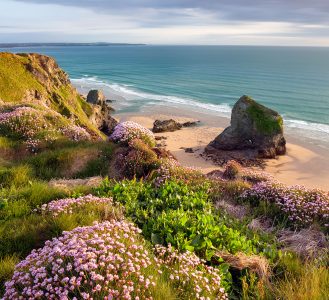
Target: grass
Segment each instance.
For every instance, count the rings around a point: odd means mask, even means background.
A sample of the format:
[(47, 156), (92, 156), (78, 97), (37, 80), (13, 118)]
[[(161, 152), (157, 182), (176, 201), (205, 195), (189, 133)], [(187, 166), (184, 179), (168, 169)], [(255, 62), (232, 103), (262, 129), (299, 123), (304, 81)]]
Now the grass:
[(316, 300), (324, 300), (329, 299), (329, 268), (325, 265), (317, 265), (315, 261), (303, 262), (297, 258), (291, 257), (285, 257), (281, 263), (283, 269), (280, 277), (272, 284), (269, 295), (266, 297), (269, 299), (300, 300), (305, 300), (309, 299)]
[(32, 91), (37, 90), (43, 94), (45, 94), (45, 89), (30, 72), (26, 69), (25, 65), (28, 61), (27, 57), (14, 56), (13, 54), (7, 53), (0, 53), (0, 99), (6, 102), (19, 102), (23, 98), (25, 94), (28, 90)]
[(20, 259), (15, 255), (10, 254), (1, 258), (0, 259), (0, 296), (4, 291), (4, 282), (10, 278), (13, 274), (15, 265), (19, 262)]
[(49, 180), (53, 178), (59, 178), (63, 177), (68, 178), (82, 178), (101, 175), (103, 176), (107, 174), (109, 163), (112, 159), (113, 153), (115, 147), (112, 143), (106, 142), (87, 142), (83, 143), (70, 143), (62, 144), (60, 143), (53, 146), (49, 149), (27, 159), (25, 163), (33, 168), (36, 177), (45, 180)]
[[(0, 53), (0, 100), (6, 102), (21, 103), (25, 96), (29, 93), (33, 93), (37, 92), (44, 99), (50, 100), (51, 108), (60, 113), (64, 117), (76, 119), (77, 125), (83, 126), (91, 133), (98, 138), (105, 139), (105, 136), (90, 122), (88, 118), (92, 113), (92, 108), (76, 91), (70, 84), (60, 84), (58, 87), (58, 83), (63, 79), (60, 77), (65, 75), (59, 70), (53, 77), (49, 77), (43, 69), (40, 62), (36, 57), (31, 58), (26, 55), (17, 55), (9, 53)], [(47, 78), (48, 84), (47, 90), (41, 80), (30, 71), (28, 66), (33, 66), (34, 71), (42, 78)]]

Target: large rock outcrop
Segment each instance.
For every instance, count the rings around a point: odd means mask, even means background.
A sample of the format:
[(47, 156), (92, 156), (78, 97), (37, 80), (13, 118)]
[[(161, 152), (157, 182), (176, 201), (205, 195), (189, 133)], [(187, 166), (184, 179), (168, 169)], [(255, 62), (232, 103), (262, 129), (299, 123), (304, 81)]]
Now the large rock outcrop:
[(241, 151), (247, 154), (248, 158), (274, 158), (278, 155), (283, 155), (286, 151), (286, 142), (283, 133), (283, 122), (282, 118), (277, 112), (266, 107), (258, 103), (248, 96), (242, 96), (236, 103), (233, 108), (231, 118), (231, 125), (228, 127), (206, 147), (206, 153), (216, 154), (216, 150), (218, 150), (218, 155), (222, 155), (226, 151), (238, 151), (241, 158)]
[(112, 133), (114, 129), (118, 122), (115, 118), (110, 115), (115, 110), (107, 104), (105, 96), (101, 90), (91, 90), (87, 96), (87, 102), (91, 104), (92, 108), (92, 113), (89, 118), (93, 124), (94, 124), (103, 132), (108, 135)]
[(90, 90), (87, 96), (87, 102), (91, 104), (95, 104), (100, 105), (104, 104), (106, 101), (106, 100), (105, 96), (101, 90)]

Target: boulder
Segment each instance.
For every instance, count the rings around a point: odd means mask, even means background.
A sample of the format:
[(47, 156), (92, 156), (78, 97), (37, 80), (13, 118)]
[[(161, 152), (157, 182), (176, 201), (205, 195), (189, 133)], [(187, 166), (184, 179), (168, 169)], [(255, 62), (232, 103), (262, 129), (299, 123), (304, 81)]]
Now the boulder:
[(274, 158), (278, 155), (282, 155), (286, 153), (286, 142), (283, 133), (283, 119), (277, 112), (266, 107), (258, 103), (248, 96), (242, 96), (236, 103), (233, 108), (231, 118), (231, 124), (206, 147), (206, 152), (213, 154), (218, 150), (222, 153), (225, 151), (235, 151), (239, 150), (248, 152), (248, 157), (261, 158)]
[(183, 125), (181, 126), (186, 127), (191, 127), (196, 126), (201, 122), (199, 121), (189, 121), (181, 124)]
[(91, 104), (101, 105), (106, 103), (106, 99), (102, 91), (100, 90), (90, 90), (87, 96), (87, 102)]
[(157, 120), (154, 122), (152, 131), (155, 133), (166, 132), (172, 132), (180, 129), (183, 127), (190, 127), (198, 125), (201, 122), (199, 121), (189, 121), (182, 123), (180, 123), (172, 119), (168, 119), (170, 120)]
[(166, 120), (160, 121), (162, 120), (157, 120), (154, 122), (152, 131), (155, 133), (166, 132), (172, 132), (178, 130), (182, 128), (182, 124), (181, 124), (176, 121), (172, 119), (168, 119), (170, 120)]

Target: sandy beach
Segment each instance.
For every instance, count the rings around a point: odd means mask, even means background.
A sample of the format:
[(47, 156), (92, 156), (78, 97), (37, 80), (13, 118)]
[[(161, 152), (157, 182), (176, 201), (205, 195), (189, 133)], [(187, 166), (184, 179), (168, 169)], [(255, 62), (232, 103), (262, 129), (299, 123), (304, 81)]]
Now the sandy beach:
[[(176, 114), (170, 114), (154, 111), (150, 111), (146, 113), (120, 114), (116, 116), (121, 121), (125, 121), (129, 120), (134, 121), (152, 130), (154, 120), (159, 119), (167, 119), (172, 118), (180, 122), (195, 120), (201, 120), (200, 126), (186, 128), (173, 132), (159, 133), (155, 135), (167, 138), (161, 141), (165, 143), (167, 149), (171, 151), (182, 165), (187, 166), (191, 166), (200, 169), (203, 173), (207, 173), (211, 171), (221, 169), (211, 161), (206, 159), (201, 156), (206, 145), (218, 135), (229, 123), (229, 119), (202, 114), (198, 114), (196, 118), (186, 112), (184, 113), (178, 110)], [(266, 166), (264, 171), (270, 173), (279, 181), (289, 185), (299, 184), (311, 188), (317, 188), (329, 190), (329, 159), (328, 150), (290, 136), (286, 134), (287, 144), (287, 154), (276, 159), (266, 160)], [(186, 153), (184, 148), (192, 148), (195, 153)]]

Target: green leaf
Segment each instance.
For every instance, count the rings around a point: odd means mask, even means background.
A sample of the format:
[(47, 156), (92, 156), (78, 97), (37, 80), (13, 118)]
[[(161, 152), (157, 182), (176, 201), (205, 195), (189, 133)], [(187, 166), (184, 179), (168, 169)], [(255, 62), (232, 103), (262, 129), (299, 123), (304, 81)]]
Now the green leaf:
[(200, 235), (198, 235), (192, 240), (191, 245), (195, 247), (199, 247), (201, 243), (202, 239), (202, 235), (198, 234)]
[(151, 236), (151, 240), (153, 244), (162, 244), (162, 238), (157, 234), (152, 233)]

